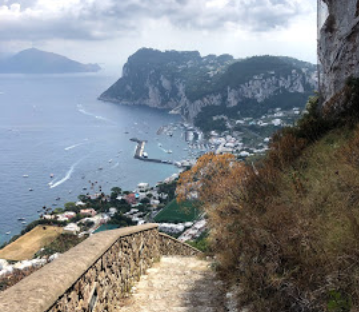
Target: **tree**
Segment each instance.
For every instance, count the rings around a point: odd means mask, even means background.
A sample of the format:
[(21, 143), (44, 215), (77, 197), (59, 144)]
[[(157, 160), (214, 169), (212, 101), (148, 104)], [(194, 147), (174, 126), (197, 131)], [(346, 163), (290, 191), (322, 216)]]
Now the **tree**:
[(77, 204), (73, 202), (69, 202), (64, 204), (65, 210), (66, 211), (70, 211), (79, 212), (80, 210), (80, 208), (75, 205)]
[(117, 193), (115, 194), (120, 195), (122, 193), (122, 189), (119, 187), (113, 187), (112, 189), (111, 187), (111, 192), (113, 193)]

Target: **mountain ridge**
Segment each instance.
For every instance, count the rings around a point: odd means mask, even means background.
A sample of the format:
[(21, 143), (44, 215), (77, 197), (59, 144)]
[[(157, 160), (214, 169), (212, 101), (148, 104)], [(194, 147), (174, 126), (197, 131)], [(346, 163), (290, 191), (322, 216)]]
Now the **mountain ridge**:
[[(262, 103), (274, 96), (286, 91), (290, 94), (312, 93), (316, 86), (316, 67), (312, 64), (287, 57), (263, 56), (257, 56), (245, 59), (236, 59), (227, 54), (218, 56), (210, 55), (202, 57), (198, 51), (189, 51), (181, 52), (172, 50), (163, 52), (152, 49), (143, 48), (130, 56), (123, 68), (123, 76), (99, 96), (100, 100), (130, 105), (145, 105), (157, 108), (170, 110), (180, 114), (190, 121), (194, 121), (203, 108), (209, 106), (216, 106), (231, 107), (238, 106), (238, 110), (250, 102)], [(296, 101), (292, 106), (299, 106)]]
[(64, 73), (95, 72), (99, 71), (102, 68), (97, 64), (83, 64), (56, 53), (43, 51), (35, 48), (31, 48), (29, 49), (23, 50), (12, 56), (4, 59), (0, 61), (0, 73), (16, 73), (31, 74)]

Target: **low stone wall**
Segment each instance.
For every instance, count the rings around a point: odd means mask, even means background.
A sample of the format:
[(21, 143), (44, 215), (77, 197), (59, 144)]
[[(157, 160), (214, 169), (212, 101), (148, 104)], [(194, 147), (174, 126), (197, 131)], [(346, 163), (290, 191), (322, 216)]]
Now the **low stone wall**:
[(201, 252), (193, 247), (185, 243), (183, 243), (177, 240), (170, 236), (163, 233), (159, 233), (159, 240), (160, 246), (159, 244), (160, 254), (162, 255), (169, 256), (174, 255), (189, 256), (193, 256), (201, 254)]
[(120, 304), (121, 298), (130, 290), (131, 286), (154, 262), (159, 260), (162, 255), (194, 255), (201, 253), (190, 246), (158, 232), (158, 226), (154, 224), (147, 224), (139, 226), (126, 228), (99, 233), (91, 237), (61, 256), (55, 261), (21, 281), (16, 285), (0, 294), (0, 312), (74, 312), (78, 311), (85, 312), (96, 312), (111, 311)]

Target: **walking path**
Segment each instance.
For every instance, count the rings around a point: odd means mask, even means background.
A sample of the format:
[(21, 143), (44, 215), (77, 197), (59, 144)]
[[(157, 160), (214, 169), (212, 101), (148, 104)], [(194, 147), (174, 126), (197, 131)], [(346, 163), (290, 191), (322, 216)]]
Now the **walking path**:
[(193, 257), (185, 257), (175, 256), (173, 257), (162, 257), (161, 261), (148, 270), (146, 275), (141, 276), (141, 280), (133, 289), (133, 295), (125, 301), (123, 307), (119, 307), (114, 311), (125, 312), (225, 312), (223, 295), (221, 282), (217, 280), (209, 262)]

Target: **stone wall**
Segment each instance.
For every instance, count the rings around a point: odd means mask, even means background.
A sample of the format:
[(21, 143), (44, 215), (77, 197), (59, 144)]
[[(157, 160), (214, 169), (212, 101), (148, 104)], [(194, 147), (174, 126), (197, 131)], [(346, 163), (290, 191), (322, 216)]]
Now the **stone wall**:
[(359, 77), (359, 0), (323, 0), (328, 7), (328, 16), (320, 32), (318, 51), (319, 58), (322, 65), (323, 74), (321, 86), (321, 90), (324, 100), (328, 100), (341, 91), (345, 85), (346, 79), (351, 76), (355, 77)]
[(159, 239), (159, 247), (161, 255), (172, 256), (170, 255), (192, 256), (198, 255), (202, 253), (201, 252), (189, 245), (181, 242), (168, 235), (161, 233), (160, 232)]
[(58, 259), (21, 281), (16, 285), (0, 294), (0, 312), (74, 312), (79, 311), (84, 312), (93, 311), (98, 312), (113, 311), (114, 307), (118, 306), (122, 298), (130, 289), (132, 284), (139, 279), (141, 274), (163, 255), (194, 255), (200, 252), (188, 245), (180, 242), (166, 235), (159, 234), (157, 224), (147, 224), (143, 225), (98, 233), (59, 257)]

